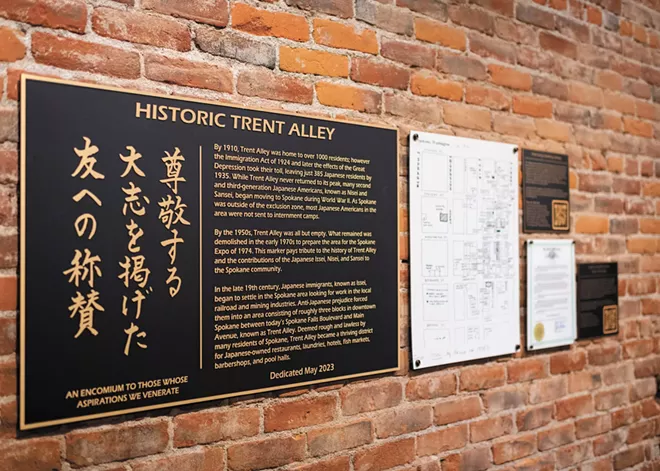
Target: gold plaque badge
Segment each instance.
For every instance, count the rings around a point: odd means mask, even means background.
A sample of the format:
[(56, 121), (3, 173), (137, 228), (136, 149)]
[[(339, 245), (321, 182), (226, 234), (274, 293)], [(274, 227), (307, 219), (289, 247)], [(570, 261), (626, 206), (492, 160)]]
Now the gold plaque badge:
[(552, 200), (552, 230), (569, 230), (569, 202), (566, 200)]
[(537, 323), (534, 327), (533, 333), (534, 337), (537, 342), (541, 342), (543, 340), (545, 333), (545, 329), (543, 324), (541, 323)]
[(609, 305), (603, 307), (603, 322), (602, 322), (604, 334), (610, 334), (618, 332), (618, 305)]

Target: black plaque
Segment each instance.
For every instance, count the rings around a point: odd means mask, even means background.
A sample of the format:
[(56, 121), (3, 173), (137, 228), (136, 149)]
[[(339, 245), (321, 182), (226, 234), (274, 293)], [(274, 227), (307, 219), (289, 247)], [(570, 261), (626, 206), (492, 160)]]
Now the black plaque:
[(570, 228), (569, 175), (567, 155), (524, 149), (522, 153), (523, 181), (523, 232), (568, 232)]
[(28, 429), (395, 370), (398, 366), (398, 248), (397, 133), (396, 129), (241, 108), (23, 75), (21, 98), (21, 230), (20, 429)]
[(587, 338), (618, 333), (618, 288), (617, 263), (587, 263), (578, 265), (578, 338)]

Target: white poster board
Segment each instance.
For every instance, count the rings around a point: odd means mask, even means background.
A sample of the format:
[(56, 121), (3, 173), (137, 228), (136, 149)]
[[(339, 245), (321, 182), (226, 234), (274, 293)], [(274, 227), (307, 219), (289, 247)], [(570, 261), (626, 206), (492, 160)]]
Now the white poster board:
[(518, 153), (514, 145), (412, 131), (410, 137), (410, 276), (411, 322), (413, 365), (415, 369), (513, 353), (519, 348), (520, 338), (519, 294), (519, 252)]
[(576, 298), (575, 246), (573, 240), (559, 239), (536, 239), (527, 241), (527, 350), (536, 350), (568, 345), (574, 342), (577, 336)]

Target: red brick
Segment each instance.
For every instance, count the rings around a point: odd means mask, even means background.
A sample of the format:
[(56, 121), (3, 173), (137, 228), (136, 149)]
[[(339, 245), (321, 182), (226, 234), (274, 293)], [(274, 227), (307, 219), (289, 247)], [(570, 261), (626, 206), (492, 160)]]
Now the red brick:
[(396, 0), (396, 5), (402, 7), (408, 8), (414, 11), (441, 21), (446, 21), (447, 17), (447, 5), (443, 3), (430, 0)]
[(557, 426), (538, 432), (538, 444), (539, 450), (544, 451), (564, 445), (575, 441), (575, 429), (573, 423), (569, 423)]
[(228, 5), (226, 0), (200, 0), (193, 3), (186, 0), (142, 0), (142, 8), (152, 10), (169, 15), (189, 19), (197, 22), (210, 24), (216, 26), (222, 27), (228, 25)]
[(13, 62), (22, 59), (26, 53), (26, 48), (22, 40), (23, 38), (23, 34), (19, 32), (6, 27), (0, 27), (0, 61), (5, 62)]
[(607, 217), (597, 216), (579, 216), (576, 221), (575, 226), (575, 231), (578, 233), (590, 234), (609, 233), (609, 220)]
[(479, 60), (474, 58), (452, 54), (445, 54), (439, 53), (437, 59), (436, 68), (440, 71), (448, 74), (457, 75), (477, 80), (485, 80), (487, 76), (486, 66)]
[(301, 48), (293, 48), (285, 46), (281, 46), (279, 50), (280, 69), (285, 71), (321, 75), (335, 77), (347, 77), (349, 72), (349, 66), (348, 57), (341, 55), (320, 51)]
[(635, 465), (644, 461), (644, 448), (642, 445), (638, 445), (619, 452), (614, 455), (613, 460), (613, 465), (615, 470), (619, 470), (631, 467)]
[(497, 110), (508, 110), (510, 106), (510, 97), (506, 94), (497, 89), (484, 87), (474, 84), (467, 84), (465, 97), (466, 103), (482, 106)]
[(550, 368), (551, 374), (559, 374), (582, 370), (586, 364), (586, 355), (584, 351), (580, 350), (574, 350), (572, 351), (556, 353), (550, 357)]
[(477, 417), (482, 414), (482, 409), (481, 402), (478, 396), (469, 396), (443, 402), (436, 403), (434, 409), (434, 420), (436, 425), (444, 425)]
[(409, 36), (413, 34), (413, 17), (410, 11), (400, 8), (398, 8), (375, 1), (365, 0), (357, 0), (356, 5), (355, 18), (388, 31), (398, 34)]
[(466, 46), (466, 37), (463, 31), (446, 25), (433, 20), (422, 18), (416, 18), (415, 23), (415, 34), (417, 39), (432, 43), (436, 43), (454, 49), (461, 50), (465, 50)]
[(536, 434), (527, 434), (493, 444), (492, 448), (493, 454), (493, 460), (495, 464), (501, 464), (507, 462), (516, 460), (532, 454), (537, 451), (536, 438)]
[(313, 97), (313, 89), (310, 85), (298, 79), (287, 76), (275, 74), (271, 72), (262, 70), (251, 70), (238, 73), (237, 84), (237, 90), (239, 94), (249, 96), (257, 96), (263, 98), (275, 100), (311, 104)]
[(594, 111), (592, 115), (592, 126), (599, 129), (607, 129), (615, 131), (620, 132), (622, 128), (622, 119), (620, 115), (615, 113), (610, 113), (603, 111)]
[(191, 35), (187, 26), (175, 20), (166, 19), (159, 16), (144, 13), (124, 11), (103, 7), (95, 8), (92, 18), (92, 27), (97, 34), (115, 39), (142, 44), (164, 47), (180, 51), (188, 51), (191, 47)]
[(507, 363), (508, 375), (508, 380), (510, 383), (517, 382), (529, 381), (542, 378), (547, 377), (547, 361), (541, 358), (529, 358)]
[(444, 428), (433, 432), (422, 434), (417, 436), (417, 454), (420, 456), (433, 455), (447, 451), (461, 448), (466, 445), (468, 436), (468, 428), (467, 424), (461, 424)]
[(435, 373), (416, 377), (410, 379), (406, 386), (406, 397), (410, 400), (416, 400), (431, 399), (448, 396), (456, 392), (456, 388), (457, 384), (456, 377), (453, 373), (443, 373), (441, 374)]
[(325, 460), (319, 461), (309, 464), (294, 466), (289, 471), (350, 471), (350, 456), (337, 456)]
[(539, 36), (540, 45), (543, 49), (553, 51), (559, 54), (575, 59), (577, 56), (577, 48), (576, 44), (563, 38), (563, 37), (542, 31)]
[(656, 220), (657, 219), (640, 219), (640, 231), (643, 233), (647, 233), (660, 234), (660, 219)]
[(611, 457), (607, 457), (602, 459), (585, 464), (580, 467), (580, 471), (611, 471), (613, 470)]
[(517, 8), (516, 15), (517, 19), (520, 21), (547, 29), (553, 30), (555, 27), (555, 22), (556, 16), (551, 13), (532, 4), (519, 4)]
[(623, 118), (624, 131), (631, 134), (643, 137), (652, 138), (653, 136), (653, 128), (651, 124), (647, 122), (638, 120), (625, 116)]
[(381, 414), (373, 420), (377, 438), (386, 438), (410, 433), (426, 429), (433, 424), (433, 411), (431, 405), (422, 405), (418, 406), (405, 408), (396, 408)]
[(259, 433), (259, 411), (254, 408), (235, 408), (228, 410), (208, 410), (180, 415), (174, 418), (174, 446), (183, 447), (226, 440), (233, 440), (253, 436)]
[[(11, 359), (0, 362), (0, 396), (14, 396), (17, 392), (17, 367), (15, 359)], [(0, 321), (0, 354), (5, 354), (2, 349), (4, 344), (4, 340), (2, 340), (2, 333), (3, 325)], [(10, 354), (15, 350), (12, 348)]]
[(550, 118), (552, 115), (552, 103), (549, 99), (527, 95), (517, 95), (513, 97), (513, 111), (518, 114), (526, 115), (536, 117), (545, 117)]
[(512, 17), (514, 13), (514, 2), (511, 0), (470, 0), (470, 2), (505, 16)]
[(646, 421), (639, 423), (633, 424), (629, 427), (628, 431), (627, 444), (633, 444), (652, 437), (655, 433), (655, 421)]
[(599, 26), (602, 25), (602, 11), (597, 8), (590, 5), (586, 5), (587, 19), (588, 22)]
[(492, 34), (494, 31), (494, 22), (493, 15), (483, 10), (466, 5), (450, 5), (448, 13), (453, 23), (463, 26), (472, 30), (476, 30), (488, 34)]
[(502, 134), (516, 136), (525, 139), (532, 139), (536, 134), (536, 128), (533, 120), (504, 115), (499, 115), (493, 121), (493, 128), (495, 132)]
[(636, 279), (628, 280), (628, 294), (633, 296), (650, 294), (656, 292), (655, 280), (652, 278), (642, 278), (640, 279)]
[(594, 406), (591, 394), (585, 394), (585, 395), (569, 397), (559, 400), (555, 403), (555, 416), (556, 420), (561, 421), (572, 417), (576, 417), (589, 414), (594, 411)]
[(208, 89), (223, 92), (231, 93), (233, 89), (233, 76), (230, 69), (214, 65), (204, 62), (194, 62), (183, 59), (147, 54), (144, 59), (145, 63), (145, 76), (150, 79), (158, 81), (191, 87)]
[(318, 82), (316, 85), (317, 96), (320, 103), (329, 106), (352, 109), (369, 113), (375, 113), (379, 112), (381, 104), (381, 94), (371, 90), (328, 82)]
[(531, 430), (539, 428), (551, 422), (553, 415), (553, 404), (541, 406), (526, 409), (517, 413), (516, 420), (517, 426), (519, 431)]
[(402, 389), (402, 385), (397, 381), (386, 381), (371, 382), (349, 388), (345, 388), (340, 391), (342, 411), (344, 415), (352, 415), (396, 406), (401, 402), (403, 394)]
[(57, 470), (61, 469), (60, 446), (60, 442), (54, 438), (33, 438), (35, 439), (22, 440), (15, 442), (7, 442), (0, 446), (0, 468), (3, 471), (26, 471)]
[(354, 16), (353, 2), (350, 0), (286, 0), (287, 5), (296, 7), (314, 12), (319, 12), (344, 18), (350, 18)]
[(232, 27), (239, 30), (258, 36), (270, 36), (289, 39), (304, 42), (309, 39), (309, 27), (306, 19), (302, 16), (281, 12), (277, 12), (255, 8), (249, 5), (239, 3), (235, 3), (232, 8)]
[(410, 73), (407, 68), (398, 67), (384, 62), (377, 62), (370, 59), (357, 57), (352, 59), (351, 68), (351, 79), (357, 82), (365, 83), (382, 87), (387, 87), (401, 89), (407, 89), (410, 79)]
[(411, 90), (414, 94), (422, 96), (433, 96), (454, 101), (461, 101), (463, 96), (463, 85), (458, 82), (441, 80), (428, 71), (416, 72), (412, 77), (410, 85)]
[(589, 458), (591, 448), (590, 443), (584, 442), (578, 444), (570, 445), (557, 450), (555, 453), (555, 457), (558, 467), (562, 469), (581, 462)]
[(464, 369), (460, 374), (460, 380), (459, 382), (461, 391), (476, 391), (482, 389), (489, 389), (495, 387), (504, 385), (506, 381), (506, 371), (504, 365), (483, 365)]
[(412, 461), (415, 457), (415, 438), (408, 438), (401, 440), (393, 441), (357, 452), (353, 461), (353, 466), (356, 471), (380, 471), (403, 465)]
[(335, 397), (331, 396), (321, 396), (319, 397), (307, 398), (299, 400), (277, 403), (268, 406), (264, 408), (264, 431), (269, 432), (287, 430), (313, 425), (325, 423), (331, 421), (335, 418), (335, 412), (337, 401)]
[(0, 298), (0, 311), (12, 311), (18, 309), (18, 281), (16, 276), (0, 276), (0, 292), (2, 295)]
[(442, 471), (484, 471), (491, 468), (492, 464), (490, 453), (490, 447), (486, 446), (480, 446), (482, 447), (469, 448), (457, 453), (446, 456), (442, 459)]
[(630, 400), (634, 402), (641, 400), (645, 398), (655, 396), (657, 389), (657, 384), (654, 378), (643, 378), (645, 379), (640, 379), (632, 383), (630, 390)]
[(515, 65), (516, 59), (516, 49), (511, 43), (473, 32), (469, 34), (470, 42), (470, 50), (477, 55), (488, 58), (492, 58)]
[(609, 415), (599, 415), (593, 417), (583, 418), (576, 420), (575, 425), (577, 438), (580, 439), (597, 435), (608, 432), (611, 428), (611, 423)]
[(307, 433), (309, 455), (319, 456), (354, 448), (373, 442), (372, 431), (372, 425), (370, 421), (366, 420), (325, 428), (313, 430)]
[(84, 0), (7, 0), (0, 3), (0, 16), (13, 20), (54, 29), (65, 29), (71, 31), (80, 33), (84, 32), (87, 20), (87, 8)]
[[(122, 424), (109, 428), (97, 430), (80, 430), (71, 432), (65, 435), (66, 443), (66, 460), (78, 467), (99, 464), (145, 456), (161, 452), (165, 450), (168, 444), (168, 423), (164, 420), (155, 420), (147, 422)], [(93, 447), (88, 443), (94, 443)]]
[(40, 32), (34, 32), (32, 36), (32, 53), (36, 62), (71, 70), (79, 70), (124, 78), (138, 78), (140, 74), (140, 68), (139, 55), (135, 52), (104, 45), (92, 43), (75, 39), (56, 36), (48, 33)]
[[(413, 97), (406, 95), (386, 93), (384, 99), (384, 111), (395, 116), (399, 116), (426, 123), (433, 123), (437, 124), (442, 122), (441, 110), (439, 107), (429, 106), (428, 99)], [(408, 249), (406, 240), (406, 244), (402, 249), (401, 259), (405, 260), (403, 252)]]
[(641, 402), (641, 409), (643, 417), (647, 418), (656, 416), (660, 415), (660, 406), (655, 398), (651, 397), (646, 399)]
[(376, 34), (373, 30), (368, 29), (356, 30), (354, 27), (330, 20), (317, 18), (313, 20), (313, 38), (316, 43), (336, 48), (349, 49), (374, 54), (378, 53), (378, 44)]
[(523, 90), (531, 90), (532, 86), (532, 77), (528, 73), (522, 72), (512, 68), (496, 65), (498, 64), (492, 64), (488, 67), (491, 77), (491, 82), (498, 85), (514, 89)]
[(457, 104), (445, 104), (443, 107), (443, 115), (445, 123), (447, 124), (465, 128), (486, 131), (491, 130), (491, 115), (489, 111)]
[(635, 378), (642, 378), (651, 376), (655, 376), (656, 374), (660, 373), (660, 359), (654, 358), (649, 358), (645, 359), (642, 359), (635, 362)]
[(636, 108), (636, 104), (635, 100), (631, 97), (627, 95), (616, 94), (616, 93), (606, 91), (604, 94), (604, 101), (603, 103), (605, 108), (614, 110), (626, 114), (635, 114)]
[(427, 68), (431, 68), (434, 66), (436, 53), (431, 47), (418, 44), (383, 38), (381, 46), (381, 55), (386, 58), (412, 66)]
[(488, 418), (476, 421), (470, 423), (470, 441), (474, 443), (492, 439), (511, 433), (514, 425), (512, 418), (510, 415)]
[(564, 396), (567, 394), (567, 382), (565, 377), (556, 377), (547, 379), (535, 381), (531, 386), (530, 391), (530, 403), (534, 404), (551, 401), (555, 400)]
[(619, 345), (603, 345), (601, 346), (596, 346), (588, 350), (588, 361), (590, 365), (595, 365), (600, 366), (616, 362), (621, 359), (621, 349)]
[(624, 359), (633, 358), (638, 358), (643, 357), (649, 355), (653, 353), (654, 347), (652, 339), (641, 339), (627, 342), (624, 345)]
[(498, 412), (503, 410), (519, 408), (525, 405), (527, 401), (527, 391), (519, 385), (512, 385), (501, 388), (491, 389), (483, 393), (483, 399), (489, 413)]
[(536, 129), (537, 133), (540, 137), (562, 142), (567, 142), (571, 141), (573, 137), (573, 133), (570, 125), (563, 123), (546, 119), (536, 119)]
[(578, 82), (571, 82), (569, 85), (569, 100), (583, 105), (597, 107), (601, 107), (603, 104), (603, 96), (602, 92), (599, 88)]
[(167, 456), (157, 459), (132, 464), (133, 471), (177, 471), (187, 469), (193, 469), (201, 471), (213, 471), (219, 469), (224, 469), (226, 462), (224, 447), (210, 447), (205, 449)]
[(285, 437), (276, 437), (262, 440), (230, 445), (227, 450), (228, 462), (229, 469), (233, 471), (250, 471), (280, 466), (297, 461), (301, 461), (305, 456), (305, 435), (296, 435)]
[(625, 439), (619, 431), (614, 433), (609, 433), (601, 435), (593, 439), (593, 449), (594, 455), (599, 456), (605, 455), (610, 453), (624, 444)]

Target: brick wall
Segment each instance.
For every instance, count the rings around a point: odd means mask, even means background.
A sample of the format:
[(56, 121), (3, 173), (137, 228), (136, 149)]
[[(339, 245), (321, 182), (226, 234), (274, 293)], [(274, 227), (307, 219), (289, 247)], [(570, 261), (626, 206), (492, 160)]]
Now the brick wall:
[[(0, 449), (0, 471), (74, 469), (114, 471), (251, 470), (266, 468), (301, 471), (386, 470), (413, 471), (578, 469), (586, 471), (660, 470), (660, 409), (654, 398), (660, 363), (660, 141), (660, 3), (656, 0), (449, 0), (230, 0), (0, 0)], [(617, 260), (620, 272), (620, 335), (573, 345), (569, 348), (411, 373), (406, 365), (394, 376), (218, 402), (194, 408), (123, 417), (16, 438), (16, 329), (18, 79), (22, 71), (159, 92), (396, 125), (401, 131), (401, 330), (403, 366), (408, 364), (407, 135), (411, 128), (517, 143), (526, 147), (570, 154), (573, 232), (580, 260)]]

